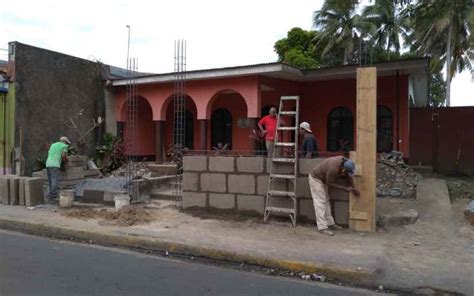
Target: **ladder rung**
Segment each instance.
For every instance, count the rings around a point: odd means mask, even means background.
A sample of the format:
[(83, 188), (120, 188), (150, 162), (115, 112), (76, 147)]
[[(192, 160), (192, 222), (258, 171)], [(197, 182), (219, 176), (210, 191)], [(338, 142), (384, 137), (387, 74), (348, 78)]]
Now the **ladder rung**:
[(296, 143), (292, 142), (275, 142), (274, 146), (275, 145), (276, 146), (280, 146), (289, 147), (296, 146)]
[(281, 115), (295, 115), (298, 113), (295, 111), (282, 111), (278, 114)]
[(271, 207), (266, 207), (266, 209), (265, 210), (269, 212), (278, 212), (282, 213), (295, 214), (295, 210), (291, 208), (287, 208)]
[(294, 175), (277, 174), (270, 174), (270, 178), (274, 178), (287, 179), (293, 179), (294, 181), (295, 177)]
[(270, 190), (269, 192), (268, 190), (268, 195), (273, 196), (283, 196), (294, 197), (295, 195), (295, 193), (290, 191), (282, 191), (274, 190)]
[(297, 96), (283, 96), (282, 95), (281, 100), (297, 100), (300, 98)]
[(278, 127), (278, 130), (297, 130), (297, 127)]
[(293, 158), (273, 158), (273, 162), (277, 162), (290, 163), (295, 163), (295, 159)]

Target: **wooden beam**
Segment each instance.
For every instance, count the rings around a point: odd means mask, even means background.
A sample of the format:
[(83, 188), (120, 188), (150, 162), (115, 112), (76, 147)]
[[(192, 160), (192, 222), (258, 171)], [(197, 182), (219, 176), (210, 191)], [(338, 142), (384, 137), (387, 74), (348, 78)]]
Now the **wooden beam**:
[(349, 222), (351, 230), (374, 232), (376, 229), (376, 113), (377, 103), (376, 99), (377, 87), (377, 71), (375, 67), (368, 68), (357, 68), (357, 113), (356, 117), (357, 139), (357, 149), (355, 153), (350, 154), (356, 164), (356, 175), (354, 178), (356, 188), (360, 191), (360, 198), (350, 193), (349, 200)]

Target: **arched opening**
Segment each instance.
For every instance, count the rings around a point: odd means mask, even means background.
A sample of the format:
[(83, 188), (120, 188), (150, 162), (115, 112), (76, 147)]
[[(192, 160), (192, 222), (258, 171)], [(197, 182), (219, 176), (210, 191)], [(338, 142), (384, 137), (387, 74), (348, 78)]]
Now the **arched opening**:
[(250, 139), (251, 132), (254, 127), (247, 118), (247, 106), (243, 97), (237, 92), (233, 90), (222, 90), (215, 94), (209, 102), (208, 106), (209, 114), (211, 120), (209, 130), (210, 137), (209, 148), (216, 147), (220, 143), (223, 145), (228, 144), (227, 149), (246, 151), (251, 150), (253, 144)]
[(153, 120), (153, 114), (151, 106), (145, 98), (141, 97), (137, 97), (137, 104), (136, 108), (137, 112), (135, 127), (132, 135), (130, 128), (130, 122), (127, 102), (123, 105), (122, 112), (122, 116), (125, 120), (121, 129), (122, 130), (125, 147), (125, 154), (135, 156), (141, 159), (154, 160), (155, 156), (155, 128)]
[(219, 108), (214, 111), (211, 116), (211, 147), (221, 147), (226, 146), (226, 149), (231, 150), (232, 148), (232, 115), (227, 109), (223, 108)]
[(393, 117), (392, 112), (389, 108), (385, 106), (379, 105), (377, 108), (377, 153), (385, 152), (389, 152), (393, 150), (393, 132), (392, 128), (393, 124), (392, 125)]
[[(195, 138), (194, 134), (198, 132), (196, 131), (197, 123), (196, 124), (197, 117), (197, 109), (195, 104), (191, 97), (186, 96), (185, 108), (186, 110), (184, 114), (185, 115), (184, 132), (184, 142), (187, 149), (193, 150), (197, 145), (195, 142)], [(165, 140), (166, 149), (170, 149), (177, 140), (177, 123), (175, 120), (174, 100), (174, 96), (169, 98), (169, 102), (166, 108)]]
[(354, 120), (352, 112), (348, 109), (344, 107), (337, 107), (332, 110), (328, 115), (327, 136), (327, 151), (349, 151), (353, 149), (354, 137)]

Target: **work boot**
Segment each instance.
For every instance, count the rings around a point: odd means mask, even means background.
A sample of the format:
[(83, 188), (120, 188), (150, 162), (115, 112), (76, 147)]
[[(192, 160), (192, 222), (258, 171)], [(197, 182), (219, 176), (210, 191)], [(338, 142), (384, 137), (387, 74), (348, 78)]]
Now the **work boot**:
[(343, 230), (343, 227), (339, 226), (341, 225), (334, 224), (332, 225), (331, 226), (330, 224), (329, 229), (334, 230)]
[(320, 233), (326, 235), (330, 236), (334, 236), (334, 234), (331, 230), (327, 229), (322, 229), (324, 230), (319, 230)]

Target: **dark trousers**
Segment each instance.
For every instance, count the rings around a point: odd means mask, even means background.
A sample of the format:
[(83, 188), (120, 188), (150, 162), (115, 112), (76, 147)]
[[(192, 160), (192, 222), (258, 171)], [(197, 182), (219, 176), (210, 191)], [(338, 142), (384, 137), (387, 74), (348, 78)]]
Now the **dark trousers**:
[(49, 189), (48, 198), (50, 199), (59, 197), (58, 196), (58, 184), (60, 169), (58, 168), (52, 167), (48, 167), (47, 169), (47, 173), (49, 184)]

